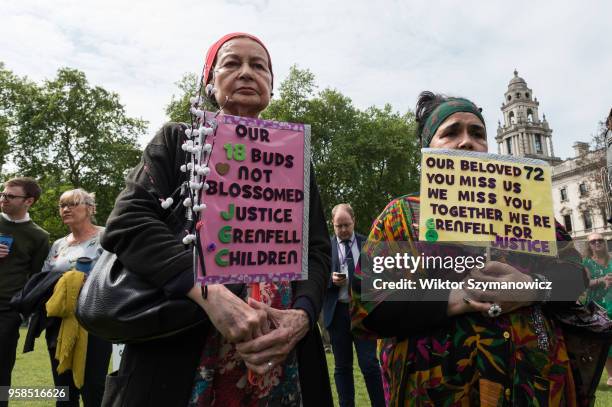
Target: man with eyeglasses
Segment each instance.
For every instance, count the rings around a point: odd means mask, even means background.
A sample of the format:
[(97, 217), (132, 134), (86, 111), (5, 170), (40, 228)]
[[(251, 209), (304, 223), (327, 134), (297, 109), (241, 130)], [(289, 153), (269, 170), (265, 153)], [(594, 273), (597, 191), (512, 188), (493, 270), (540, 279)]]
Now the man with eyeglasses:
[[(21, 318), (18, 313), (10, 308), (9, 303), (12, 296), (21, 290), (31, 275), (40, 272), (45, 259), (49, 251), (49, 234), (31, 220), (28, 211), (41, 195), (41, 188), (34, 179), (25, 177), (9, 179), (4, 184), (4, 188), (0, 195), (0, 350), (0, 386), (10, 386), (11, 380), (11, 374), (15, 361)], [(0, 406), (7, 406), (6, 402), (0, 401)]]
[(339, 204), (332, 209), (332, 221), (334, 229), (334, 235), (331, 239), (332, 253), (332, 274), (323, 306), (324, 322), (325, 328), (329, 331), (335, 362), (334, 377), (341, 407), (355, 405), (355, 398), (353, 374), (353, 343), (356, 350), (359, 366), (362, 372), (372, 406), (385, 406), (380, 367), (376, 354), (376, 341), (354, 337), (351, 332), (349, 307), (350, 297), (350, 284), (354, 274), (355, 266), (359, 264), (361, 248), (367, 237), (354, 232), (355, 222), (353, 208), (348, 204)]

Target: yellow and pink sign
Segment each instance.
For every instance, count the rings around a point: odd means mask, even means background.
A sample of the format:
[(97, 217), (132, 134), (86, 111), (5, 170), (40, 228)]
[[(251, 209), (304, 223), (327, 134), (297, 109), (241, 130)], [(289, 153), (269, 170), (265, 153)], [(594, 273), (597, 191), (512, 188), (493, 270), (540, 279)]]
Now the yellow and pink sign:
[(420, 215), (419, 240), (430, 242), (452, 242), (477, 245), (539, 255), (557, 256), (556, 235), (552, 196), (552, 169), (546, 162), (534, 159), (455, 150), (423, 149), (421, 168)]
[(210, 172), (206, 180), (208, 188), (200, 194), (201, 200), (206, 206), (198, 230), (204, 261), (204, 271), (198, 263), (198, 281), (204, 284), (299, 280), (307, 278), (308, 221), (310, 170), (310, 127), (306, 125), (224, 115), (215, 117), (216, 125), (209, 164)]

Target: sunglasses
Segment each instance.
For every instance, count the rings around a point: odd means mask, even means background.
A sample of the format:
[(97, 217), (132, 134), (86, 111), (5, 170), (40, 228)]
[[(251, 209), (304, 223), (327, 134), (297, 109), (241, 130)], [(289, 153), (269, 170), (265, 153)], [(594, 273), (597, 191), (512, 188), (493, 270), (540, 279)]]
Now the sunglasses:
[(604, 243), (604, 239), (592, 239), (594, 240), (589, 240), (589, 242), (588, 243), (592, 245), (597, 244), (597, 243), (602, 244)]
[(10, 194), (6, 193), (0, 193), (0, 199), (4, 199), (11, 200), (18, 198), (22, 198), (24, 199), (28, 198), (27, 196), (23, 196)]

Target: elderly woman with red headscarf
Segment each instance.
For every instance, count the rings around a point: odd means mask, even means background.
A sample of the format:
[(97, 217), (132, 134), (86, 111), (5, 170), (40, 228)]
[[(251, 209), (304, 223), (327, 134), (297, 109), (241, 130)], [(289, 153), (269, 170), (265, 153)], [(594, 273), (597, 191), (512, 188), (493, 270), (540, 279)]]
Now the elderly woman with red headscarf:
[[(159, 202), (179, 188), (186, 175), (179, 170), (185, 163), (185, 155), (181, 148), (187, 126), (177, 123), (167, 123), (154, 137), (146, 147), (140, 164), (132, 171), (109, 219), (102, 244), (105, 249), (115, 253), (125, 266), (163, 289), (169, 296), (186, 295), (203, 308), (212, 324), (203, 324), (166, 338), (126, 345), (118, 374), (107, 379), (105, 405), (156, 406), (312, 406), (332, 406), (331, 392), (323, 348), (316, 322), (329, 276), (330, 248), (320, 197), (312, 169), (310, 181), (308, 280), (292, 283), (262, 283), (229, 288), (223, 285), (209, 285), (205, 297), (193, 281), (193, 254), (172, 233), (164, 222), (164, 211)], [(258, 38), (246, 33), (233, 33), (220, 38), (208, 51), (201, 87), (216, 88), (211, 97), (222, 113), (256, 118), (267, 107), (272, 94), (273, 76), (271, 59), (266, 47)], [(272, 298), (274, 308), (247, 298), (253, 288)], [(256, 380), (249, 380), (249, 370), (258, 375)], [(268, 321), (274, 321), (275, 329), (270, 329)]]

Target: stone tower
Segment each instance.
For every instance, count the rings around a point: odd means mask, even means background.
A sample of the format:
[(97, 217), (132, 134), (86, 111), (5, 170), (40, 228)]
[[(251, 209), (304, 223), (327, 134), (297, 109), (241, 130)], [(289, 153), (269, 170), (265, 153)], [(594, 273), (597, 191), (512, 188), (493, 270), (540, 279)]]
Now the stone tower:
[(561, 160), (553, 154), (552, 133), (545, 116), (540, 121), (538, 109), (539, 103), (533, 96), (532, 90), (528, 88), (525, 80), (519, 76), (515, 69), (514, 76), (510, 81), (501, 108), (503, 115), (504, 123), (498, 122), (498, 126), (496, 140), (498, 144), (498, 154), (537, 158), (547, 161), (553, 165), (558, 164)]

